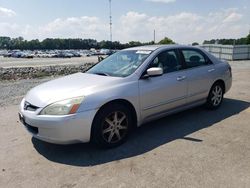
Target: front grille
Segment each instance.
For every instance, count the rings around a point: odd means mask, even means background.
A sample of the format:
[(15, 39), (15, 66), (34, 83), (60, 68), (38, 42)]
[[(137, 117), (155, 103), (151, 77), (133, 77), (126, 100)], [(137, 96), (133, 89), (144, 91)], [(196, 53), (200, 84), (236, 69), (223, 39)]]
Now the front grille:
[(31, 111), (36, 111), (39, 107), (33, 105), (26, 101), (24, 103), (24, 110)]

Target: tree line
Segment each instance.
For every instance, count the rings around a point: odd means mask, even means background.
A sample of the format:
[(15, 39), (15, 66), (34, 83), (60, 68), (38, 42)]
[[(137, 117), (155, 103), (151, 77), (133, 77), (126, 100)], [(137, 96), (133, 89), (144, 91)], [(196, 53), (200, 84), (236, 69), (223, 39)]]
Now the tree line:
[[(125, 48), (138, 46), (145, 45), (150, 45), (155, 43), (152, 41), (143, 43), (138, 41), (133, 41), (126, 43), (123, 44), (117, 41), (113, 41), (113, 42), (104, 40), (99, 42), (97, 40), (93, 39), (82, 39), (78, 38), (74, 39), (69, 38), (71, 39), (48, 38), (41, 41), (37, 39), (28, 41), (29, 40), (24, 40), (24, 38), (23, 37), (13, 38), (8, 37), (0, 36), (0, 49), (7, 49), (11, 50), (15, 49), (26, 50), (51, 50), (56, 49), (60, 50), (71, 49), (89, 49), (93, 48), (100, 49), (104, 48), (107, 49), (123, 49)], [(159, 42), (159, 43), (166, 44), (175, 43), (170, 39), (166, 37), (164, 39)]]
[[(121, 43), (118, 41), (98, 41), (94, 39), (84, 39), (76, 38), (64, 39), (58, 38), (52, 39), (54, 38), (48, 38), (41, 41), (37, 39), (33, 40), (25, 40), (23, 37), (13, 38), (2, 36), (0, 36), (0, 49), (6, 49), (11, 50), (15, 49), (26, 50), (51, 50), (56, 49), (60, 50), (71, 49), (92, 49), (90, 48), (101, 49), (103, 48), (108, 49), (121, 49), (138, 46), (155, 44), (154, 41), (147, 42), (131, 41), (127, 43)], [(237, 45), (250, 44), (250, 34), (246, 35), (248, 36), (242, 38), (236, 39), (219, 39), (205, 40), (202, 44), (214, 44), (233, 45)], [(175, 43), (171, 38), (165, 37), (156, 44), (173, 44)], [(192, 45), (199, 45), (195, 41)]]
[(202, 43), (205, 44), (216, 44), (231, 45), (245, 45), (250, 44), (250, 33), (245, 37), (244, 37), (237, 39), (218, 39), (206, 40)]

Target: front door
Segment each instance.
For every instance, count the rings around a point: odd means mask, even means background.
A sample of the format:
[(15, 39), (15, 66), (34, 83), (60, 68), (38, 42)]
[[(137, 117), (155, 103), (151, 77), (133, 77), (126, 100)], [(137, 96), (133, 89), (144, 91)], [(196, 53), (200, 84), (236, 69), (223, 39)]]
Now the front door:
[(153, 61), (148, 68), (153, 67), (161, 67), (163, 70), (163, 75), (155, 77), (151, 77), (144, 79), (143, 78), (139, 80), (140, 103), (142, 120), (145, 120), (155, 115), (158, 115), (165, 112), (169, 110), (186, 104), (187, 88), (187, 82), (186, 71), (182, 70), (182, 66), (180, 62), (177, 54), (175, 50), (166, 50), (168, 51), (161, 52)]

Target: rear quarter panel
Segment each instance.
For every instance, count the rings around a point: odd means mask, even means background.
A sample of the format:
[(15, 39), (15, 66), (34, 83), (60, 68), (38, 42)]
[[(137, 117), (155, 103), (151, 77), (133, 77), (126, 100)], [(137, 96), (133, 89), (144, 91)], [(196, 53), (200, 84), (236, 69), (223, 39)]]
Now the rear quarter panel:
[(225, 93), (231, 88), (232, 82), (232, 77), (229, 67), (231, 66), (226, 62), (221, 61), (220, 63), (215, 64), (216, 71), (215, 72), (215, 76), (214, 74), (215, 79), (214, 82), (218, 80), (223, 80), (225, 84)]

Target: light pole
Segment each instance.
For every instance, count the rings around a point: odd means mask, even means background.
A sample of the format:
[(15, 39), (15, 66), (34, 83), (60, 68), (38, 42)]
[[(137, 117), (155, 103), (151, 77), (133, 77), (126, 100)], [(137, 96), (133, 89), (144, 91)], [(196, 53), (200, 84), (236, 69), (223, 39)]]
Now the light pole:
[(154, 29), (154, 32), (153, 41), (155, 45), (155, 36), (156, 34)]
[(109, 0), (109, 10), (110, 16), (109, 17), (110, 21), (109, 25), (110, 23), (110, 40), (112, 43), (112, 13), (111, 4), (111, 0)]

